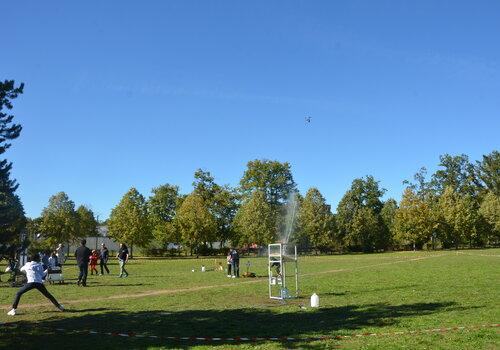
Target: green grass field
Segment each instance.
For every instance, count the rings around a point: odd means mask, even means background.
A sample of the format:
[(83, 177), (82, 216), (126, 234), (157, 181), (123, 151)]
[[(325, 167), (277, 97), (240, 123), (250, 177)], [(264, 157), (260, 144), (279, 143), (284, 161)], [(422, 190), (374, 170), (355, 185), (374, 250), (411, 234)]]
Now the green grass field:
[[(500, 327), (490, 326), (500, 322), (500, 249), (483, 250), (420, 252), (401, 252), (380, 254), (300, 257), (300, 287), (303, 297), (282, 303), (268, 298), (266, 259), (243, 258), (240, 263), (244, 272), (246, 261), (251, 260), (251, 270), (260, 277), (252, 279), (228, 279), (223, 271), (198, 272), (203, 263), (211, 270), (215, 259), (135, 260), (128, 265), (129, 277), (124, 279), (117, 278), (118, 267), (116, 263), (110, 265), (112, 275), (90, 277), (87, 289), (75, 285), (76, 269), (71, 263), (64, 268), (67, 284), (47, 287), (68, 309), (65, 313), (57, 312), (37, 290), (24, 294), (18, 310), (20, 314), (12, 318), (6, 315), (16, 290), (0, 282), (0, 301), (3, 311), (0, 315), (0, 347), (12, 349), (83, 349), (98, 345), (100, 349), (227, 348), (248, 348), (266, 349), (285, 348), (308, 349), (337, 348), (356, 349), (495, 349), (500, 348)], [(352, 335), (348, 338), (318, 340), (237, 342), (226, 340), (208, 342), (192, 340), (171, 340), (159, 338), (111, 336), (105, 332), (133, 333), (146, 336), (215, 337), (296, 337), (301, 339), (324, 336)], [(309, 308), (309, 297), (314, 291), (320, 296), (320, 309)], [(457, 326), (466, 328), (440, 332), (434, 329)], [(373, 332), (376, 336), (355, 336)], [(90, 335), (89, 329), (100, 333)]]

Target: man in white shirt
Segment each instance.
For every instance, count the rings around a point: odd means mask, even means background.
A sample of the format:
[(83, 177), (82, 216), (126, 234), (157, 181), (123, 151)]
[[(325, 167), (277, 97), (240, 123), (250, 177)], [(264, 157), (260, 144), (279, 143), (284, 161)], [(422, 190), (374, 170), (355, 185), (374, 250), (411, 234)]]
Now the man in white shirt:
[(43, 284), (43, 278), (48, 271), (44, 271), (43, 266), (40, 262), (40, 256), (37, 254), (33, 254), (31, 257), (31, 261), (27, 262), (20, 270), (26, 273), (27, 277), (27, 284), (20, 288), (16, 294), (11, 310), (7, 314), (11, 316), (16, 315), (16, 310), (22, 295), (32, 289), (37, 289), (55, 305), (60, 311), (64, 311), (64, 307), (49, 293)]

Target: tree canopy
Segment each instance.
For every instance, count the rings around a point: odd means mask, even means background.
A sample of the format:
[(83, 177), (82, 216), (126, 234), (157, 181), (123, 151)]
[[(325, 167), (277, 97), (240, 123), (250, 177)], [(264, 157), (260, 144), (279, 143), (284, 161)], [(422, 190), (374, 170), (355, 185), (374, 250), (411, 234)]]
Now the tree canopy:
[(255, 191), (261, 191), (265, 196), (266, 201), (273, 206), (277, 206), (288, 198), (289, 193), (296, 190), (296, 185), (292, 176), (290, 164), (287, 162), (282, 163), (277, 161), (265, 160), (255, 160), (247, 163), (247, 167), (240, 182), (240, 188), (242, 192), (247, 198)]
[(141, 247), (147, 246), (151, 239), (152, 235), (149, 224), (147, 207), (145, 199), (133, 186), (122, 198), (118, 205), (112, 209), (111, 214), (108, 220), (108, 231), (110, 236), (120, 242)]
[(48, 205), (43, 210), (41, 216), (41, 222), (39, 227), (44, 237), (54, 246), (59, 243), (72, 241), (81, 235), (79, 218), (75, 208), (74, 202), (70, 200), (67, 194), (63, 192), (60, 192), (50, 197)]

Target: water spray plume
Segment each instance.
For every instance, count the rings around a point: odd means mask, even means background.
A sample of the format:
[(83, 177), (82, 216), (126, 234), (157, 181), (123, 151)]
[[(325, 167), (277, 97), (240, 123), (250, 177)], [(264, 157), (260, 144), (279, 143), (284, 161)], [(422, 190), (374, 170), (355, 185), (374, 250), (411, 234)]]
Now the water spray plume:
[(294, 191), (290, 192), (287, 200), (285, 218), (285, 226), (280, 238), (280, 242), (284, 244), (288, 244), (294, 229), (295, 218), (298, 205), (297, 197), (297, 193)]

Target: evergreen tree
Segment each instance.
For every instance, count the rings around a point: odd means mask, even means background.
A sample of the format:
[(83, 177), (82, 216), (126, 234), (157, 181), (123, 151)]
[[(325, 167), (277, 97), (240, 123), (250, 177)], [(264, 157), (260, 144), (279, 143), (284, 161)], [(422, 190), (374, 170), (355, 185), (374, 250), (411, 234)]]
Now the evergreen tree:
[[(25, 225), (26, 221), (24, 214), (24, 210), (20, 199), (15, 193), (18, 186), (15, 180), (10, 178), (10, 172), (13, 164), (4, 159), (0, 161), (0, 254), (5, 254), (8, 248), (19, 236)], [(14, 116), (7, 112), (13, 108), (12, 100), (16, 98), (23, 93), (24, 83), (16, 87), (14, 80), (6, 80), (0, 83), (0, 155), (4, 153), (12, 145), (8, 142), (15, 139), (19, 136), (22, 129), (21, 125), (13, 123)]]

